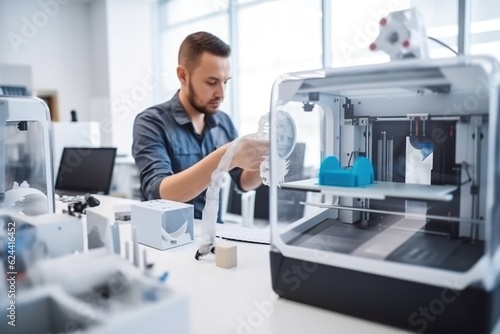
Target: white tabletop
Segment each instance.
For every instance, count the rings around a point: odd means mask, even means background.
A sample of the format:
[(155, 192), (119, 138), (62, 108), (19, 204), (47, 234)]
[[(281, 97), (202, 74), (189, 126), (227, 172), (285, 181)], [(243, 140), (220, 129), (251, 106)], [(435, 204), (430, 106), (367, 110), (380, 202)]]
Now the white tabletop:
[[(165, 251), (160, 251), (140, 244), (142, 260), (142, 250), (147, 249), (148, 261), (154, 263), (157, 271), (169, 271), (167, 283), (173, 290), (185, 294), (189, 299), (190, 306), (191, 334), (223, 334), (308, 333), (312, 334), (351, 333), (407, 333), (400, 329), (371, 322), (300, 303), (278, 298), (271, 288), (271, 280), (269, 254), (270, 246), (265, 245), (236, 242), (238, 266), (227, 270), (215, 266), (215, 255), (205, 256), (198, 261), (194, 258), (198, 246), (197, 242)], [(100, 209), (111, 217), (114, 205), (133, 203), (129, 200), (98, 196), (101, 201)], [(123, 242), (131, 240), (131, 223), (123, 223), (120, 227), (123, 254)], [(195, 237), (199, 232), (199, 225), (195, 223)], [(168, 332), (168, 324), (165, 324), (165, 332)], [(147, 332), (147, 323), (144, 330)]]

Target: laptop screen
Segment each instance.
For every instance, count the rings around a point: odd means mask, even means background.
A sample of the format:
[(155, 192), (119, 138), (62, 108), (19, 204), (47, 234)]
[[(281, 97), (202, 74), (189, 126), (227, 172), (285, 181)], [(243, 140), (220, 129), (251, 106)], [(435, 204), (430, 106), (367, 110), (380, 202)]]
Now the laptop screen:
[(117, 148), (96, 148), (80, 147), (76, 148), (70, 147), (66, 147), (63, 151), (60, 164), (57, 175), (55, 187), (56, 190), (89, 193), (97, 193), (108, 194), (110, 189)]

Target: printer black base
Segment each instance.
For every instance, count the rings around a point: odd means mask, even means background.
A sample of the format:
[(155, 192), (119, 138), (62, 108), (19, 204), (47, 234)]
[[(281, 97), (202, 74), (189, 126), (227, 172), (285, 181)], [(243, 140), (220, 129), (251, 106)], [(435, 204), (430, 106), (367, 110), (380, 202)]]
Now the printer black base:
[(454, 282), (443, 282), (443, 287), (439, 287), (407, 281), (299, 260), (285, 257), (279, 252), (271, 251), (270, 258), (273, 290), (281, 297), (365, 319), (398, 327), (421, 333), (490, 333), (494, 328), (500, 314), (500, 288), (498, 283), (492, 292), (478, 287), (469, 287), (459, 291), (453, 289)]

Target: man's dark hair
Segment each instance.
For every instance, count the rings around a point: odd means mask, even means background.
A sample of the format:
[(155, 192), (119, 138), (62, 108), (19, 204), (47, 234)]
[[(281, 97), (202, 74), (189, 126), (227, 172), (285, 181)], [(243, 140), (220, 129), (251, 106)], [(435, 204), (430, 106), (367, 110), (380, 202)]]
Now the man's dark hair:
[(231, 47), (216, 36), (207, 32), (200, 31), (200, 32), (193, 33), (187, 36), (181, 44), (178, 57), (178, 63), (186, 66), (190, 70), (194, 68), (198, 63), (201, 56), (205, 51), (213, 55), (224, 57), (229, 57), (231, 52)]

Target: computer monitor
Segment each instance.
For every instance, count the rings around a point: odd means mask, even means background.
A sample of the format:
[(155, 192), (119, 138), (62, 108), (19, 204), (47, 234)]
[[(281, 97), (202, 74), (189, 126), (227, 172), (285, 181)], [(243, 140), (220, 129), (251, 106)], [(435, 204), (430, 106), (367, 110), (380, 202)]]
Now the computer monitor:
[(55, 185), (56, 193), (82, 193), (80, 194), (90, 193), (109, 194), (117, 149), (112, 147), (100, 148), (78, 147), (66, 147), (63, 151)]

